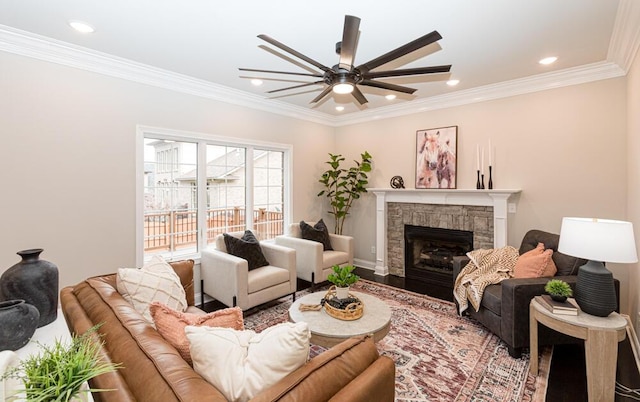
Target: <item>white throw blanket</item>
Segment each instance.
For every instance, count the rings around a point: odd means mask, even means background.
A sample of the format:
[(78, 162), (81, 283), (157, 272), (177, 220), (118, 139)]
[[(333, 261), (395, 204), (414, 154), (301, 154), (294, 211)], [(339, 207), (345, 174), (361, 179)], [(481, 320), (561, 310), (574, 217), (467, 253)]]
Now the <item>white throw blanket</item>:
[(513, 270), (519, 255), (518, 250), (510, 246), (497, 249), (484, 249), (474, 250), (466, 254), (472, 260), (462, 269), (455, 282), (454, 289), (454, 295), (459, 307), (459, 313), (462, 314), (468, 307), (469, 301), (477, 312), (479, 310), (484, 291), (488, 285), (498, 283), (513, 276)]

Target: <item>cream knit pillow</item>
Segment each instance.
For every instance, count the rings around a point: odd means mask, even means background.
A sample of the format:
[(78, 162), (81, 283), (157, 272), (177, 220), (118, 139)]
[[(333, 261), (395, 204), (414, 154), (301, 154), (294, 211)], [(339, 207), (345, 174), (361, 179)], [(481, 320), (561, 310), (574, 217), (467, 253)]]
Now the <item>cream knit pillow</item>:
[(159, 302), (177, 311), (185, 311), (188, 306), (186, 299), (186, 294), (181, 284), (180, 279), (171, 266), (161, 256), (154, 256), (151, 260), (140, 269), (134, 268), (122, 268), (118, 269), (116, 280), (117, 289), (124, 299), (132, 305), (147, 321), (153, 325), (153, 321), (149, 309), (149, 305), (155, 301)]
[(219, 390), (230, 401), (247, 401), (254, 397), (261, 391), (271, 386), (306, 363), (308, 357), (310, 334), (307, 322), (283, 323), (268, 328), (258, 334), (250, 330), (238, 331), (226, 328), (185, 326), (185, 332), (190, 344), (190, 349), (194, 370)]

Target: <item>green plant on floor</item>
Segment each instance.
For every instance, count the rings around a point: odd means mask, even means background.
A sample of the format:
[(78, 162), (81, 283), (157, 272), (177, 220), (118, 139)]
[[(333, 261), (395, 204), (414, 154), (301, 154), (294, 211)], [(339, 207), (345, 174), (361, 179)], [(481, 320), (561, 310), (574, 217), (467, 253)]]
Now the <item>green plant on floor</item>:
[(327, 280), (332, 283), (337, 287), (347, 287), (357, 282), (360, 278), (359, 276), (353, 273), (355, 266), (349, 265), (341, 266), (335, 264), (332, 268), (334, 272), (328, 275)]
[(42, 349), (40, 353), (32, 354), (6, 373), (2, 378), (11, 378), (20, 380), (24, 384), (24, 389), (18, 391), (30, 402), (68, 402), (79, 396), (83, 392), (93, 392), (110, 391), (101, 389), (81, 389), (84, 383), (93, 378), (102, 374), (112, 372), (121, 367), (120, 365), (102, 360), (100, 356), (100, 350), (103, 343), (96, 334), (99, 325), (90, 329), (81, 336), (73, 336), (69, 344), (57, 339), (53, 345), (39, 345)]
[(551, 295), (554, 295), (564, 297), (571, 297), (573, 293), (571, 288), (567, 282), (557, 279), (552, 279), (546, 283), (544, 290)]
[(330, 158), (326, 163), (331, 167), (323, 173), (319, 182), (325, 186), (325, 190), (321, 191), (318, 196), (325, 195), (330, 201), (331, 211), (327, 211), (335, 217), (335, 223), (334, 234), (342, 234), (344, 221), (347, 216), (354, 201), (359, 198), (361, 193), (367, 193), (366, 185), (368, 184), (368, 178), (366, 174), (371, 171), (372, 156), (366, 151), (361, 154), (361, 161), (354, 160), (355, 166), (345, 169), (340, 166), (345, 159), (341, 154), (333, 154), (329, 153)]

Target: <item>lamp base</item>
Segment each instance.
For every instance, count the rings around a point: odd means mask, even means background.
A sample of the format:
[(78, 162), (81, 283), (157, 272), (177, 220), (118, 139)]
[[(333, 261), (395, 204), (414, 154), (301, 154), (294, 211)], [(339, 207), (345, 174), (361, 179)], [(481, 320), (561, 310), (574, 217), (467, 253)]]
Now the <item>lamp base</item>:
[(581, 266), (578, 271), (575, 296), (576, 301), (583, 312), (596, 316), (605, 317), (617, 309), (617, 300), (613, 276), (611, 272), (607, 270), (603, 263), (594, 261), (588, 261), (585, 265)]

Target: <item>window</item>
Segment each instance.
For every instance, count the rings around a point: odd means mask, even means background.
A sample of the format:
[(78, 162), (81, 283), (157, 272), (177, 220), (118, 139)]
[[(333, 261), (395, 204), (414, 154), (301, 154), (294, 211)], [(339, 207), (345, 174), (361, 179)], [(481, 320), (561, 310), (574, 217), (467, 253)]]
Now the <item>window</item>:
[(166, 259), (197, 258), (200, 250), (214, 242), (216, 236), (222, 233), (253, 229), (262, 241), (284, 233), (284, 225), (288, 220), (291, 147), (287, 145), (255, 143), (228, 138), (213, 138), (167, 130), (139, 127), (139, 154), (141, 158), (139, 180), (140, 201), (138, 211), (139, 263), (155, 254), (162, 254)]

